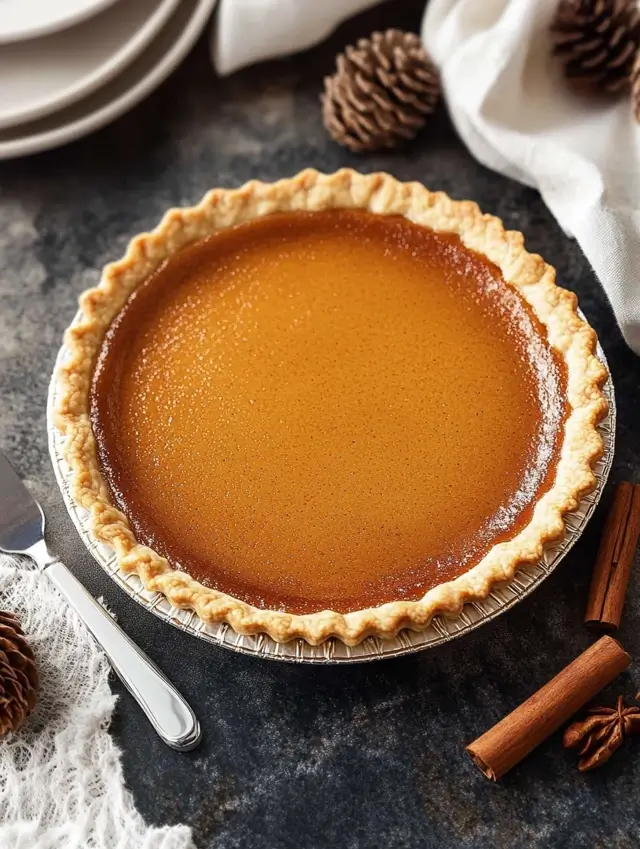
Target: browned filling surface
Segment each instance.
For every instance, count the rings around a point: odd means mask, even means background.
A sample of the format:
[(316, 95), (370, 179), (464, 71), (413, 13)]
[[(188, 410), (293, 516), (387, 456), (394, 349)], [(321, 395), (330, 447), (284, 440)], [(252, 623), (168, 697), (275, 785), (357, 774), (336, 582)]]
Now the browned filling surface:
[(552, 482), (565, 415), (566, 370), (546, 341), (544, 330), (520, 295), (504, 282), (497, 267), (463, 246), (458, 237), (436, 233), (401, 219), (357, 211), (276, 214), (217, 234), (176, 254), (132, 295), (106, 336), (92, 386), (91, 410), (101, 466), (115, 503), (127, 515), (137, 538), (204, 583), (257, 606), (301, 613), (330, 608), (344, 612), (399, 599), (417, 600), (431, 587), (469, 570), (497, 542), (513, 538), (530, 520), (535, 503)]

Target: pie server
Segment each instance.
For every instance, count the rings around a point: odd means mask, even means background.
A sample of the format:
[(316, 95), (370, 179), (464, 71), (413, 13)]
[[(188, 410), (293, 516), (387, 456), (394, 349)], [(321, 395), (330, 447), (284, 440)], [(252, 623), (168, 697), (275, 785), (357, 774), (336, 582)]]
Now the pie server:
[(168, 746), (179, 751), (186, 751), (195, 747), (201, 739), (200, 725), (190, 706), (156, 666), (121, 629), (107, 612), (60, 561), (48, 551), (44, 537), (45, 517), (38, 503), (17, 475), (4, 455), (0, 451), (0, 551), (29, 556), (53, 583), (80, 617), (108, 657), (114, 670), (137, 701), (159, 735)]

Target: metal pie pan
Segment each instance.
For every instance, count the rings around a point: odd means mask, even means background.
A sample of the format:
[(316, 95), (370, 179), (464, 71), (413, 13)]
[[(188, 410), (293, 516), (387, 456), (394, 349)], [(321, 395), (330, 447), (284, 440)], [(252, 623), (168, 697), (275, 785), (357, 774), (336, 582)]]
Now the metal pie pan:
[[(53, 424), (53, 412), (56, 396), (56, 374), (58, 366), (69, 355), (64, 345), (59, 352), (48, 394), (47, 415), (48, 442), (55, 473), (69, 514), (88, 550), (116, 583), (132, 598), (160, 619), (198, 638), (241, 653), (281, 661), (325, 664), (362, 662), (395, 657), (432, 648), (460, 637), (492, 620), (530, 594), (551, 573), (580, 537), (601, 496), (613, 461), (616, 417), (615, 396), (610, 378), (603, 389), (609, 404), (609, 412), (599, 427), (604, 443), (604, 454), (595, 467), (597, 485), (593, 492), (582, 499), (578, 509), (565, 517), (566, 532), (563, 540), (547, 545), (540, 561), (519, 568), (511, 582), (502, 586), (495, 586), (484, 600), (466, 604), (457, 616), (435, 615), (426, 629), (419, 631), (404, 630), (392, 639), (369, 637), (357, 646), (349, 646), (333, 638), (315, 647), (300, 638), (280, 644), (264, 634), (249, 636), (240, 635), (225, 623), (210, 625), (199, 619), (193, 611), (174, 608), (163, 594), (146, 590), (137, 575), (124, 573), (118, 568), (113, 550), (95, 539), (89, 527), (89, 513), (75, 503), (70, 493), (70, 470), (62, 454), (64, 438)], [(606, 366), (604, 351), (598, 346), (598, 356)], [(79, 313), (74, 319), (73, 325), (79, 321)]]

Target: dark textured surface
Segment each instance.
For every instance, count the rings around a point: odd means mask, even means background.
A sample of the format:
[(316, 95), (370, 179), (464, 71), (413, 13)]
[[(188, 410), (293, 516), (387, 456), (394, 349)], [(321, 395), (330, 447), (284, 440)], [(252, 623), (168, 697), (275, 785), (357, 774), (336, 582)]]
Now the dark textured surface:
[[(317, 97), (323, 74), (331, 69), (333, 55), (355, 36), (397, 19), (389, 7), (357, 19), (316, 51), (218, 81), (212, 76), (203, 42), (170, 81), (132, 113), (96, 135), (61, 150), (18, 162), (0, 163), (0, 444), (41, 498), (50, 516), (50, 543), (95, 594), (103, 594), (125, 628), (190, 698), (205, 728), (204, 745), (189, 755), (173, 753), (163, 746), (126, 692), (118, 703), (113, 730), (122, 748), (126, 778), (145, 817), (154, 823), (189, 822), (199, 847), (311, 847), (340, 849), (374, 847), (636, 847), (640, 836), (640, 747), (625, 749), (602, 772), (581, 776), (556, 735), (496, 786), (484, 779), (463, 753), (463, 747), (584, 649), (591, 639), (582, 624), (589, 574), (604, 513), (602, 506), (581, 542), (538, 592), (494, 623), (443, 649), (399, 660), (348, 668), (291, 667), (228, 654), (167, 627), (122, 594), (84, 552), (62, 505), (47, 453), (44, 422), (46, 387), (63, 330), (73, 316), (77, 293), (97, 281), (101, 264), (120, 256), (130, 235), (155, 225), (167, 206), (195, 202), (212, 185), (238, 185), (250, 177), (275, 178), (309, 165), (328, 171), (347, 164), (366, 172), (384, 168), (402, 179), (417, 179), (457, 197), (471, 197), (526, 235), (528, 245), (557, 267), (562, 284), (578, 293), (583, 310), (598, 331), (613, 372), (619, 407), (618, 442), (612, 479), (640, 479), (640, 362), (624, 345), (602, 291), (577, 246), (563, 235), (535, 192), (488, 172), (467, 155), (442, 109), (423, 136), (402, 153), (357, 158), (334, 146), (323, 131)], [(640, 581), (633, 578), (620, 639), (640, 658)], [(636, 664), (610, 690), (634, 694), (639, 683)], [(405, 23), (417, 25), (419, 3), (409, 7)]]

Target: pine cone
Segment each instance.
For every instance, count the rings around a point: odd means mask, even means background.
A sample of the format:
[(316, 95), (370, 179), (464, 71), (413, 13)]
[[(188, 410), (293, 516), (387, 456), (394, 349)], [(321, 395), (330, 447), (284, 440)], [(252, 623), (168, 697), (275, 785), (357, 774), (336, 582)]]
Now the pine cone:
[(631, 79), (632, 99), (632, 107), (636, 119), (640, 124), (640, 50), (636, 56), (635, 62), (632, 71)]
[(561, 0), (552, 29), (555, 45), (554, 51), (563, 61), (567, 78), (585, 86), (613, 93), (620, 91), (628, 86), (636, 53), (640, 44), (640, 19), (636, 0)]
[(34, 655), (25, 638), (18, 619), (13, 614), (0, 611), (0, 736), (10, 731), (18, 729), (35, 706), (38, 681)]
[(324, 79), (325, 89), (321, 99), (325, 126), (334, 140), (355, 152), (370, 151), (383, 148), (392, 148), (416, 135), (435, 106), (439, 95), (439, 77), (437, 69), (423, 48), (417, 34), (391, 29), (384, 32), (374, 32), (370, 39), (360, 39), (356, 46), (350, 46), (337, 57), (337, 71)]

